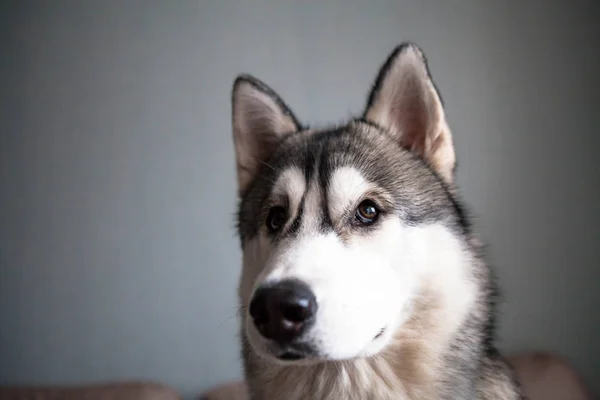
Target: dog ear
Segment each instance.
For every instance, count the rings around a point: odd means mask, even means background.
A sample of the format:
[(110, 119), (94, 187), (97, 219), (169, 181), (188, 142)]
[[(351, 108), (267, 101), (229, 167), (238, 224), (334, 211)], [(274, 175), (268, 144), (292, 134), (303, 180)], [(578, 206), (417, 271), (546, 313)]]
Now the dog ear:
[(413, 44), (406, 43), (397, 47), (388, 58), (378, 75), (369, 97), (364, 115), (365, 119), (387, 130), (406, 148), (418, 154), (444, 179), (449, 183), (453, 181), (456, 161), (450, 130), (445, 118), (442, 101), (432, 81), (425, 57), (420, 49)]
[(236, 155), (238, 187), (238, 193), (242, 195), (255, 177), (261, 165), (265, 163), (275, 149), (284, 134), (300, 130), (300, 125), (290, 110), (274, 91), (257, 79), (248, 75), (239, 75), (234, 83), (232, 94), (232, 116), (234, 143)]

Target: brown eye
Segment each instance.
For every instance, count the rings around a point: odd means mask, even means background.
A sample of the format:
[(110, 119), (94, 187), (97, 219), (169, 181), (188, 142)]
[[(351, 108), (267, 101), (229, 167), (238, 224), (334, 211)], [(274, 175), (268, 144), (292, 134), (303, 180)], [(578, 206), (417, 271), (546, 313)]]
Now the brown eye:
[(275, 206), (270, 209), (267, 217), (266, 224), (267, 228), (270, 232), (274, 233), (278, 231), (282, 228), (285, 223), (286, 217), (286, 212), (284, 208), (279, 206)]
[(358, 221), (359, 222), (366, 225), (372, 224), (377, 218), (379, 214), (379, 211), (375, 203), (369, 200), (364, 200), (366, 201), (361, 202), (356, 210), (355, 216)]

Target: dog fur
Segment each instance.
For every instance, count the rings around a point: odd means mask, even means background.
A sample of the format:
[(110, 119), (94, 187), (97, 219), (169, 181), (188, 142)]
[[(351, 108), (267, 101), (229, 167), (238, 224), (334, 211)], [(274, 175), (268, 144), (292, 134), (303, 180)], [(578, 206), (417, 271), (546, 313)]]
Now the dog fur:
[[(240, 331), (247, 387), (252, 400), (348, 399), (521, 399), (521, 394), (511, 369), (494, 347), (494, 328), (496, 288), (492, 273), (455, 190), (456, 159), (451, 132), (423, 52), (414, 44), (404, 43), (391, 53), (377, 76), (362, 117), (351, 120), (345, 125), (320, 130), (303, 127), (282, 99), (265, 84), (247, 74), (237, 77), (233, 89), (233, 128), (237, 167), (239, 204), (238, 230), (243, 250), (243, 265), (238, 294), (243, 312)], [(277, 358), (286, 347), (260, 336), (247, 310), (257, 289), (290, 279), (305, 282), (315, 294), (319, 305), (314, 324), (292, 347), (303, 359), (291, 362)], [(279, 232), (269, 232), (265, 223), (274, 207), (285, 208), (285, 223)], [(356, 212), (364, 200), (373, 202), (378, 213), (375, 222), (362, 223)]]

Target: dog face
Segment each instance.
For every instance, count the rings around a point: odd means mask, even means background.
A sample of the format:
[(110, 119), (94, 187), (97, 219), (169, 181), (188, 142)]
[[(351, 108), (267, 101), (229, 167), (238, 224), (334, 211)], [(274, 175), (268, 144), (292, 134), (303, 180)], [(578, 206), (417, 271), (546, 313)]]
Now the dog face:
[(341, 360), (372, 355), (384, 349), (412, 315), (416, 298), (433, 273), (444, 277), (439, 265), (459, 264), (462, 253), (460, 236), (466, 228), (459, 208), (448, 189), (453, 185), (455, 161), (452, 140), (440, 100), (421, 51), (414, 45), (406, 44), (398, 47), (389, 57), (378, 75), (363, 117), (336, 129), (320, 130), (304, 129), (283, 101), (266, 85), (249, 76), (241, 76), (235, 82), (233, 92), (233, 127), (240, 201), (238, 223), (243, 249), (243, 269), (239, 289), (240, 304), (245, 307), (243, 335), (254, 352), (275, 362), (300, 363), (321, 360)]

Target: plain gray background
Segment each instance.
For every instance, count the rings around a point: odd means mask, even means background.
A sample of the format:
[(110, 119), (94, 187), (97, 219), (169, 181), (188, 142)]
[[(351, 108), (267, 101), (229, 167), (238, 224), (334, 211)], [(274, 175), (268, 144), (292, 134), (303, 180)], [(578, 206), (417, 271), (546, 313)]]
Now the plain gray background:
[(599, 7), (590, 1), (237, 1), (4, 1), (0, 6), (0, 128), (0, 383), (70, 383), (132, 378), (156, 379), (175, 387), (189, 398), (205, 388), (241, 376), (236, 333), (236, 282), (240, 267), (240, 251), (234, 229), (235, 183), (230, 124), (230, 88), (236, 73), (250, 72), (274, 86), (304, 122), (320, 125), (360, 113), (376, 71), (394, 46), (405, 39), (417, 42), (427, 53), (433, 74), (445, 100), (459, 159), (458, 180), (495, 265), (506, 298), (500, 318), (501, 349), (508, 351), (547, 349), (569, 358), (600, 394), (600, 318), (596, 308), (600, 301), (598, 157), (600, 118)]

